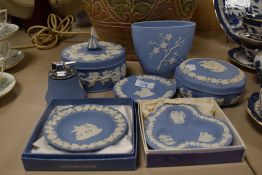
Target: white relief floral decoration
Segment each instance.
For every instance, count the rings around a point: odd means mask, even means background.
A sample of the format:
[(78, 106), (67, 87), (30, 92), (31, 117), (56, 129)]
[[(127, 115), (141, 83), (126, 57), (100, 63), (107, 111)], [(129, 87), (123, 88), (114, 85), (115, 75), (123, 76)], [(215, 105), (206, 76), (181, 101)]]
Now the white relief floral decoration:
[(103, 85), (104, 85), (108, 82), (111, 81), (114, 83), (115, 83), (123, 77), (125, 77), (126, 73), (126, 66), (124, 63), (121, 67), (117, 67), (113, 70), (112, 71), (106, 70), (100, 73), (98, 72), (89, 72), (88, 74), (82, 73), (77, 74), (80, 76), (80, 80), (88, 84), (89, 88), (90, 87), (96, 86), (94, 85), (99, 82)]
[(159, 35), (160, 39), (160, 42), (153, 41), (149, 41), (148, 44), (149, 45), (153, 46), (152, 50), (150, 53), (150, 58), (155, 58), (159, 57), (158, 54), (163, 53), (164, 53), (164, 57), (161, 60), (157, 68), (158, 71), (160, 71), (161, 67), (165, 64), (175, 64), (177, 60), (178, 52), (177, 53), (176, 49), (182, 47), (184, 41), (185, 40), (180, 37), (177, 39), (176, 40), (174, 45), (170, 45), (174, 42), (172, 42), (173, 36), (171, 33), (166, 34), (160, 33)]

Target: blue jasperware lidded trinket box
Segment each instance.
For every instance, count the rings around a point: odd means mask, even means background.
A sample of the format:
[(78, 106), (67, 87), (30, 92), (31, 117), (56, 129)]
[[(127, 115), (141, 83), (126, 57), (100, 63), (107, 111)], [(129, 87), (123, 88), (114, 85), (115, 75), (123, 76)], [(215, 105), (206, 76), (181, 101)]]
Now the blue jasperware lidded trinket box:
[(227, 62), (221, 60), (206, 58), (193, 58), (195, 59), (190, 59), (183, 62), (178, 66), (175, 72), (175, 76), (177, 85), (180, 93), (183, 97), (213, 97), (220, 106), (227, 106), (236, 104), (240, 101), (245, 87), (246, 78), (244, 72), (239, 69), (233, 65)]
[(83, 85), (83, 86), (87, 92), (98, 92), (102, 91), (111, 90), (116, 82), (125, 76), (126, 72), (125, 55), (125, 49), (120, 45), (113, 43), (101, 41), (97, 41), (95, 37), (91, 36), (88, 42), (81, 43), (70, 46), (64, 49), (61, 53), (61, 57), (63, 61), (74, 61), (74, 67), (78, 70), (78, 74)]

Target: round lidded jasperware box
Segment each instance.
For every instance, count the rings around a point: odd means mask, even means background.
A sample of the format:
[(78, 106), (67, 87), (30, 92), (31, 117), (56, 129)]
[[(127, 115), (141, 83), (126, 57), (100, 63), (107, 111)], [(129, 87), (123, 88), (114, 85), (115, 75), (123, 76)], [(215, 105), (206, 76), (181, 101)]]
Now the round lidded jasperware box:
[(180, 94), (184, 97), (213, 97), (220, 106), (226, 106), (233, 105), (241, 101), (243, 93), (245, 89), (245, 85), (246, 79), (244, 72), (233, 65), (227, 62), (220, 60), (216, 59), (204, 58), (195, 58), (186, 60), (179, 65), (176, 69), (175, 74), (176, 81)]
[(87, 92), (98, 92), (110, 90), (112, 89), (115, 83), (126, 75), (126, 68), (125, 49), (120, 45), (113, 43), (101, 41), (99, 43), (94, 36), (91, 36), (88, 42), (81, 43), (70, 46), (64, 49), (61, 53), (61, 57), (63, 61), (74, 61), (73, 66), (78, 70), (78, 74), (80, 78), (81, 82), (83, 86)]

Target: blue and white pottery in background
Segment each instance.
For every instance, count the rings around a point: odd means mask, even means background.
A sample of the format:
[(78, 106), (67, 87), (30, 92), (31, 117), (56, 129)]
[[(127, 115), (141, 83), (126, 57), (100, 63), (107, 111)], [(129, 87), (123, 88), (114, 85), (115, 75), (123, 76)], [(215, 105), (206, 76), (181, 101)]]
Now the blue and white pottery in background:
[(127, 131), (128, 125), (126, 120), (122, 113), (110, 107), (101, 105), (80, 105), (78, 106), (72, 106), (55, 112), (45, 124), (43, 129), (44, 135), (49, 144), (55, 147), (66, 151), (73, 152), (93, 151), (101, 149), (113, 144), (119, 140), (124, 136)]
[(256, 56), (254, 60), (254, 65), (256, 70), (258, 82), (261, 88), (262, 86), (262, 52), (259, 52)]
[(250, 44), (251, 45), (257, 46), (261, 46), (262, 44), (262, 38), (261, 40), (256, 38), (255, 38), (247, 32), (244, 30), (242, 30), (238, 32), (237, 35), (239, 36), (240, 40)]
[(148, 118), (145, 119), (145, 133), (147, 144), (153, 149), (171, 150), (174, 149), (201, 148), (210, 148), (208, 149), (223, 147), (228, 146), (232, 143), (233, 137), (230, 129), (225, 122), (222, 121), (213, 116), (206, 116), (200, 113), (194, 106), (188, 105), (162, 105), (157, 109), (155, 113), (150, 114)]
[(234, 41), (240, 44), (240, 39), (238, 35), (236, 34), (241, 30), (243, 30), (242, 17), (247, 14), (257, 15), (262, 14), (262, 0), (215, 0), (213, 1), (214, 5), (216, 14), (219, 21), (226, 34)]
[(63, 61), (74, 61), (74, 67), (78, 70), (78, 74), (84, 87), (87, 92), (97, 92), (111, 90), (116, 82), (122, 78), (126, 75), (125, 53), (125, 49), (120, 45), (108, 42), (101, 41), (99, 42), (91, 35), (89, 42), (81, 43), (70, 46), (66, 48), (62, 51), (61, 56)]
[(173, 78), (174, 72), (176, 67), (184, 60), (185, 60), (191, 48), (194, 36), (195, 28), (195, 23), (188, 21), (147, 21), (143, 22), (133, 23), (131, 27), (132, 29), (132, 37), (135, 50), (136, 54), (143, 69), (146, 74), (151, 74), (168, 78)]
[[(178, 88), (180, 93), (185, 97), (205, 97), (205, 95), (213, 97), (219, 105), (224, 106), (232, 105), (238, 103), (242, 99), (241, 96), (245, 88), (246, 78), (244, 72), (233, 65), (227, 62), (220, 60), (208, 58), (193, 58), (195, 59), (190, 59), (183, 62), (178, 66), (175, 72), (175, 77)], [(220, 97), (222, 98), (217, 99), (214, 97)]]
[(150, 99), (167, 98), (171, 98), (175, 95), (176, 91), (176, 84), (164, 78), (156, 76), (150, 75), (140, 75), (136, 76), (132, 76), (122, 79), (115, 84), (114, 89), (113, 89), (116, 96), (122, 98), (130, 98), (134, 100), (145, 100)]
[(262, 126), (262, 119), (261, 110), (260, 93), (258, 92), (256, 92), (252, 94), (247, 100), (247, 110), (251, 118), (261, 126)]
[(239, 65), (252, 70), (255, 70), (255, 67), (253, 61), (248, 58), (246, 54), (246, 50), (245, 52), (244, 48), (240, 47), (238, 48), (234, 48), (229, 50), (228, 52), (228, 56), (229, 60)]
[(256, 55), (258, 52), (262, 51), (262, 45), (255, 44), (252, 42), (246, 40), (242, 40), (241, 38), (241, 45), (244, 49), (247, 57), (250, 61), (254, 61), (254, 59)]
[(245, 15), (243, 18), (243, 25), (245, 29), (248, 33), (254, 37), (259, 40), (262, 40), (262, 16), (261, 14), (259, 15)]
[(48, 87), (45, 98), (48, 104), (49, 103), (50, 103), (52, 99), (81, 99), (86, 98), (86, 93), (81, 84), (79, 78), (75, 69), (71, 67), (67, 69), (66, 70), (62, 62), (60, 65), (56, 65), (53, 62), (52, 69), (49, 73), (48, 80)]

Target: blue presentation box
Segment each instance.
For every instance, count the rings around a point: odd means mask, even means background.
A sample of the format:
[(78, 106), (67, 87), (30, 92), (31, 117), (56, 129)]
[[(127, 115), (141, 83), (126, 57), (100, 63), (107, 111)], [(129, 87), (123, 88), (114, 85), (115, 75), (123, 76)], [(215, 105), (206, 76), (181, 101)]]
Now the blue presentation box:
[[(22, 160), (24, 167), (25, 171), (120, 171), (135, 170), (137, 166), (137, 160), (138, 138), (137, 139), (138, 131), (138, 122), (136, 117), (136, 112), (134, 103), (131, 99), (111, 98), (104, 99), (100, 98), (101, 99), (54, 99), (47, 107), (35, 128), (22, 154)], [(123, 154), (83, 154), (76, 153), (58, 154), (41, 154), (31, 153), (32, 148), (32, 144), (38, 139), (42, 132), (43, 127), (51, 112), (56, 106), (75, 105), (81, 105), (83, 104), (88, 104), (111, 105), (129, 105), (133, 111), (133, 117), (132, 136), (133, 149), (131, 153)]]

